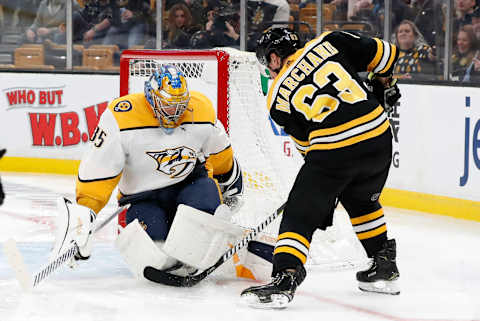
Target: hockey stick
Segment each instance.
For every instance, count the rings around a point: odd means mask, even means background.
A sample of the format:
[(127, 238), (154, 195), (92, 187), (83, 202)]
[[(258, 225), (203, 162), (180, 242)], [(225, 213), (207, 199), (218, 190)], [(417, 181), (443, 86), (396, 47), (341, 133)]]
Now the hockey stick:
[[(4, 252), (7, 258), (9, 264), (15, 272), (16, 277), (24, 291), (30, 291), (41, 282), (52, 274), (73, 257), (74, 257), (78, 250), (78, 244), (73, 240), (71, 244), (61, 255), (58, 256), (45, 266), (38, 272), (32, 276), (28, 271), (21, 254), (14, 239), (11, 238), (4, 243)], [(95, 227), (94, 233), (96, 233), (109, 223), (113, 219), (124, 210), (130, 206), (128, 205), (118, 208), (116, 211)]]
[(213, 272), (224, 263), (256, 237), (258, 233), (262, 232), (266, 227), (280, 215), (283, 213), (286, 203), (284, 203), (275, 212), (270, 215), (259, 225), (255, 228), (242, 239), (220, 257), (216, 263), (202, 272), (198, 274), (190, 276), (182, 276), (174, 275), (165, 271), (148, 266), (144, 270), (144, 277), (149, 280), (158, 283), (171, 286), (180, 287), (190, 287), (194, 286), (200, 282)]

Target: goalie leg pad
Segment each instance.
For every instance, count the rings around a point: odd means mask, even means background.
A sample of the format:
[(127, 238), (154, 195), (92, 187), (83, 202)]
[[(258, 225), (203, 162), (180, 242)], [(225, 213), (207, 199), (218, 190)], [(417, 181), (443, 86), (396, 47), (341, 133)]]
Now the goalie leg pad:
[(139, 223), (137, 218), (123, 229), (121, 231), (115, 242), (115, 246), (119, 251), (131, 272), (139, 279), (144, 278), (143, 271), (146, 266), (151, 266), (161, 270), (170, 268), (179, 262), (166, 254), (154, 243)]
[(203, 270), (213, 265), (225, 252), (229, 247), (234, 245), (242, 237), (244, 230), (240, 227), (217, 217), (181, 203), (178, 208), (166, 241), (163, 250), (170, 256), (198, 269)]

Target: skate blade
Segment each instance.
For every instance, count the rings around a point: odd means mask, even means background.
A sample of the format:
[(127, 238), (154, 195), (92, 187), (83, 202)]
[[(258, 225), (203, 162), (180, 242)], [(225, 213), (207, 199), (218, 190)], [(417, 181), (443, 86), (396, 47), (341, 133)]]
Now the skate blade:
[(359, 289), (366, 292), (371, 292), (385, 294), (395, 295), (399, 295), (400, 293), (400, 289), (396, 281), (388, 281), (380, 280), (382, 281), (370, 282), (359, 282)]
[(248, 293), (241, 295), (242, 302), (250, 307), (260, 309), (285, 309), (289, 302), (288, 298), (284, 295), (280, 294), (275, 294), (271, 295), (271, 301), (266, 302), (261, 300), (258, 296), (252, 293)]

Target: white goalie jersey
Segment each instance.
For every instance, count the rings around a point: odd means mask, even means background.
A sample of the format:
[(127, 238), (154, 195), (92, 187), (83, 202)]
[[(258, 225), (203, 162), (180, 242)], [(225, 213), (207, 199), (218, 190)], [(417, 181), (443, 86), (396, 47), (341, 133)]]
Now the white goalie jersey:
[(233, 152), (227, 135), (221, 123), (216, 120), (214, 108), (210, 100), (201, 93), (192, 91), (188, 106), (179, 123), (172, 133), (167, 133), (160, 128), (158, 122), (143, 93), (136, 93), (118, 98), (112, 102), (102, 115), (98, 125), (91, 139), (91, 143), (87, 152), (83, 155), (78, 174), (76, 190), (77, 202), (92, 209), (98, 213), (108, 201), (112, 192), (117, 185), (121, 195), (128, 195), (161, 188), (181, 182), (191, 173), (197, 164), (205, 162), (210, 176), (224, 174), (231, 170), (233, 165)]

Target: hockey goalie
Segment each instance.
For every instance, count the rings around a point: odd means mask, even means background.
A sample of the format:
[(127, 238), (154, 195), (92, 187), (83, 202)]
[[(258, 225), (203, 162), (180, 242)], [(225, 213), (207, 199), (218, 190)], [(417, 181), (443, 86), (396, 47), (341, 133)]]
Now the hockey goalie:
[[(120, 205), (130, 204), (121, 221), (121, 227), (115, 244), (132, 273), (140, 279), (144, 278), (144, 271), (147, 266), (174, 275), (191, 275), (210, 267), (231, 247), (243, 237), (245, 230), (231, 222), (232, 211), (240, 209), (243, 190), (242, 172), (224, 128), (216, 118), (212, 102), (202, 93), (188, 90), (186, 78), (175, 65), (164, 65), (145, 82), (144, 92), (130, 94), (113, 100), (100, 118), (98, 125), (91, 137), (90, 146), (82, 158), (78, 173), (76, 188), (76, 203), (65, 200), (61, 200), (57, 226), (57, 235), (52, 257), (58, 257), (73, 240), (79, 246), (74, 260), (84, 260), (90, 257), (97, 213), (106, 205), (114, 189), (118, 187)], [(272, 246), (264, 242), (251, 242), (250, 251), (242, 250), (214, 273), (229, 277), (240, 277), (268, 279), (271, 270)]]

